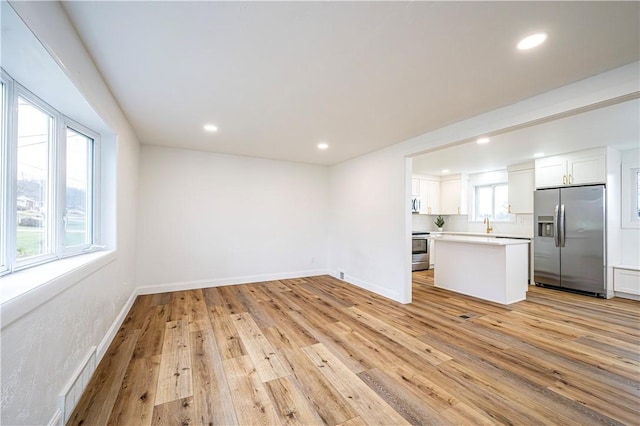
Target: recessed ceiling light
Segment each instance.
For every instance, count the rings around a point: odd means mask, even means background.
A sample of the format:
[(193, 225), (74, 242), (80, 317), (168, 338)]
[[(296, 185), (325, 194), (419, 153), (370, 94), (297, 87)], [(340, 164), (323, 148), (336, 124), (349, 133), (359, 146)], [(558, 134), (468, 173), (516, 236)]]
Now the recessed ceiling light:
[(534, 153), (533, 157), (535, 158), (539, 158), (544, 156), (545, 154), (542, 152), (537, 152), (539, 153)]
[(317, 146), (317, 148), (321, 150), (325, 150), (328, 149), (329, 145), (326, 143), (319, 143)]
[(545, 41), (547, 37), (547, 33), (537, 33), (526, 37), (517, 44), (517, 48), (520, 50), (527, 50), (538, 46)]
[(444, 174), (451, 172), (450, 171), (449, 169), (443, 169), (442, 168), (441, 173), (445, 173)]
[(218, 129), (215, 125), (211, 124), (206, 124), (203, 126), (204, 130), (205, 130), (209, 132), (216, 132)]
[(476, 140), (477, 144), (485, 144), (489, 142), (490, 140), (489, 138), (485, 137), (481, 137)]

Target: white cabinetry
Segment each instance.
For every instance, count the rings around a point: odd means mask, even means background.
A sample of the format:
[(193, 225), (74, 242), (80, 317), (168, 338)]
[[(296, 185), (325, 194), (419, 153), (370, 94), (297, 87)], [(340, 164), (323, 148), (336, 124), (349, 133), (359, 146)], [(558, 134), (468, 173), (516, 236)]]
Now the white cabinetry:
[(533, 162), (528, 167), (525, 165), (508, 167), (508, 185), (509, 213), (516, 214), (526, 214), (533, 213), (533, 193), (535, 189), (534, 184), (534, 175)]
[(606, 183), (606, 153), (604, 149), (596, 149), (568, 155), (567, 164), (568, 184), (572, 185), (576, 185), (596, 183)]
[(614, 291), (619, 292), (636, 295), (640, 295), (640, 268), (636, 267), (618, 266), (613, 266), (614, 274)]
[(429, 180), (420, 180), (420, 197), (422, 202), (421, 207), (420, 213), (427, 214), (438, 214), (440, 206), (440, 182)]
[(467, 208), (468, 178), (464, 174), (451, 177), (443, 178), (440, 189), (441, 193), (441, 197), (440, 214), (444, 215), (467, 214)]
[(440, 182), (434, 179), (423, 178), (415, 175), (412, 180), (412, 196), (420, 198), (420, 214), (439, 214), (440, 202)]
[(429, 252), (430, 264), (430, 268), (435, 268), (435, 241), (434, 239), (430, 239), (429, 242)]
[(551, 187), (567, 185), (576, 185), (602, 183), (606, 183), (606, 152), (604, 148), (600, 148), (590, 150), (582, 151), (561, 155), (537, 159), (535, 162), (535, 188)]
[(419, 197), (420, 193), (420, 184), (419, 179), (414, 179), (416, 178), (412, 179), (412, 197)]
[(540, 158), (535, 161), (535, 184), (536, 188), (557, 186), (566, 184), (566, 159), (562, 156), (554, 156), (552, 157)]

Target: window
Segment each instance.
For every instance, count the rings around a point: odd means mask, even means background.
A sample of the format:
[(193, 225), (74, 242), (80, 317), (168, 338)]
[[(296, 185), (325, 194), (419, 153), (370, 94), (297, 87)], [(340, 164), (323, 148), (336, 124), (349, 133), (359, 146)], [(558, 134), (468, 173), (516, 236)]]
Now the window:
[(64, 245), (68, 248), (85, 246), (92, 243), (93, 226), (92, 199), (93, 175), (92, 171), (93, 161), (93, 139), (67, 126), (66, 131), (66, 183), (64, 225)]
[(15, 206), (17, 227), (16, 254), (18, 260), (51, 254), (53, 250), (52, 198), (53, 182), (51, 171), (54, 120), (52, 116), (20, 96), (18, 100), (17, 125), (17, 153)]
[(510, 217), (508, 210), (508, 184), (491, 184), (493, 185), (475, 186), (475, 199), (474, 220), (481, 221), (485, 218), (496, 221), (508, 221)]
[(0, 273), (7, 273), (89, 250), (96, 244), (96, 194), (97, 182), (96, 175), (97, 135), (66, 117), (21, 86), (3, 71), (2, 76), (2, 108), (0, 112), (2, 143), (2, 157), (0, 162), (1, 206), (0, 226), (2, 230), (2, 240), (0, 244)]

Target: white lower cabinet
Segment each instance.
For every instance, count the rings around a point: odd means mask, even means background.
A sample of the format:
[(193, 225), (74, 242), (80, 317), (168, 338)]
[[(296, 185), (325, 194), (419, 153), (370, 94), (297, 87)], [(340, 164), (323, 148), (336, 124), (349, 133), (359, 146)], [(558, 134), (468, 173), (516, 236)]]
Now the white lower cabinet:
[(434, 268), (435, 266), (435, 240), (431, 239), (430, 241), (429, 239), (429, 254), (430, 264), (430, 268)]
[(624, 293), (636, 295), (640, 295), (640, 268), (614, 267), (614, 291)]

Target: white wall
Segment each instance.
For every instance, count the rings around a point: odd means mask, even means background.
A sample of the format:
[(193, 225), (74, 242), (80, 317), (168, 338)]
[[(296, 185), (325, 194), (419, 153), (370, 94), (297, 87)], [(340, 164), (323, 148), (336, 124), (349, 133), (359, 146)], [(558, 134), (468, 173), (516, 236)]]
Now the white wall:
[(2, 363), (1, 367), (2, 409), (0, 424), (46, 424), (56, 412), (57, 397), (90, 347), (99, 345), (134, 290), (134, 276), (138, 142), (130, 127), (72, 27), (58, 2), (17, 2), (12, 5), (21, 17), (62, 66), (69, 77), (111, 129), (117, 133), (117, 141), (112, 139), (104, 142), (118, 145), (111, 150), (117, 163), (112, 171), (104, 171), (107, 178), (118, 183), (113, 187), (103, 188), (107, 195), (112, 197), (111, 218), (106, 218), (107, 226), (117, 232), (116, 238), (109, 238), (111, 244), (117, 240), (117, 250), (114, 261), (76, 282), (65, 291), (46, 301), (8, 325), (3, 321), (1, 336)]
[(141, 151), (137, 278), (138, 286), (153, 286), (143, 291), (169, 291), (173, 289), (257, 281), (327, 273), (327, 241), (328, 171), (327, 167), (159, 147), (143, 146)]
[(410, 233), (413, 221), (409, 208), (411, 167), (407, 167), (407, 156), (428, 151), (434, 148), (520, 125), (639, 91), (639, 62), (637, 62), (500, 109), (460, 122), (334, 166), (330, 169), (330, 253), (329, 266), (334, 274), (343, 271), (348, 282), (370, 289), (400, 302), (410, 302)]
[(338, 277), (340, 272), (344, 273), (345, 280), (395, 300), (406, 300), (409, 296), (406, 291), (404, 271), (410, 270), (409, 260), (404, 255), (410, 247), (404, 237), (407, 233), (407, 225), (410, 213), (404, 206), (409, 206), (410, 192), (408, 179), (405, 173), (405, 157), (399, 152), (394, 152), (392, 147), (332, 167), (330, 183), (330, 258), (329, 262), (332, 274)]
[(627, 228), (622, 230), (621, 237), (621, 243), (622, 251), (621, 264), (631, 266), (635, 266), (640, 268), (640, 230), (636, 229), (629, 229)]
[[(640, 228), (635, 228), (627, 227), (622, 220), (622, 226), (620, 231), (621, 241), (621, 250), (620, 263), (626, 265), (640, 267)], [(632, 164), (635, 168), (640, 162), (640, 149), (634, 149), (630, 150), (625, 150), (620, 152), (620, 156), (623, 167), (627, 164)], [(629, 194), (621, 194), (621, 198), (627, 197), (629, 200)], [(624, 184), (624, 189), (627, 190), (628, 186)], [(621, 214), (624, 214), (621, 208)], [(619, 189), (622, 191), (622, 187)]]

